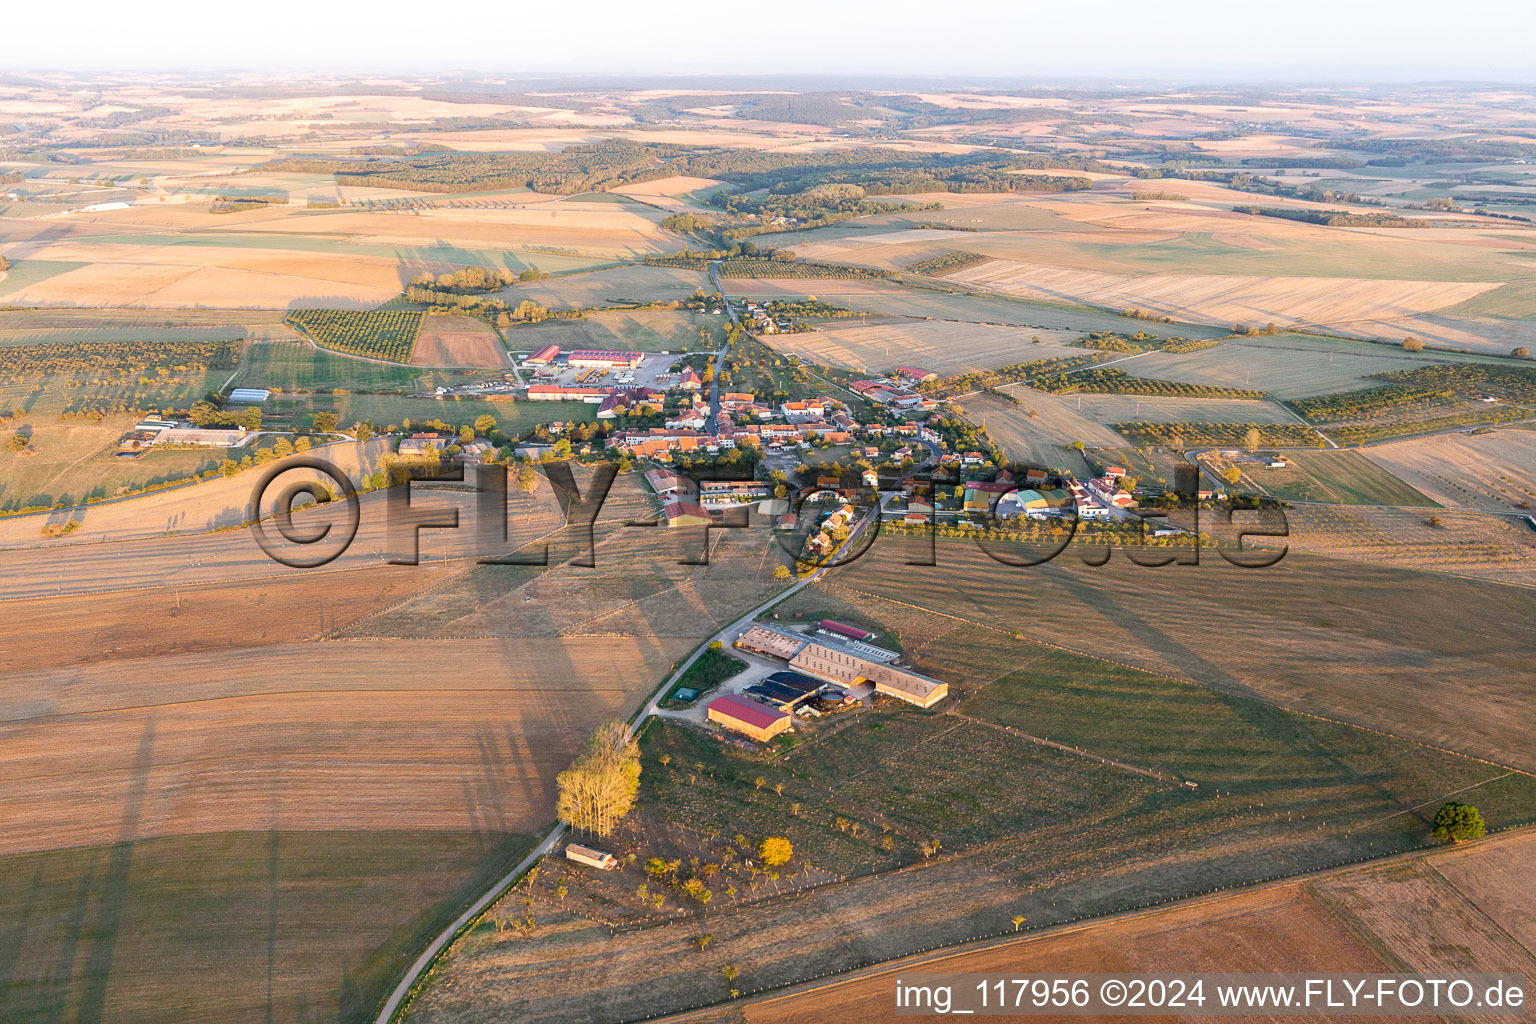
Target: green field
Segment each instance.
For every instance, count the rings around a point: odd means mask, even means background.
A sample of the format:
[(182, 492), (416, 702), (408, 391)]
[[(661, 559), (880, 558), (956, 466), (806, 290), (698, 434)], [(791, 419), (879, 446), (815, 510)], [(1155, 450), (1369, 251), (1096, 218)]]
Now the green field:
[(315, 348), (307, 343), (252, 343), (246, 350), (235, 386), (287, 390), (390, 390), (406, 392), (428, 388), (431, 371), (407, 366), (385, 365)]
[(590, 422), (595, 420), (597, 405), (577, 402), (491, 402), (473, 399), (410, 398), (400, 395), (376, 394), (329, 394), (291, 395), (285, 394), (271, 399), (266, 408), (273, 412), (270, 422), (307, 425), (309, 415), (316, 412), (335, 412), (339, 425), (350, 428), (354, 422), (371, 421), (378, 428), (402, 424), (405, 419), (420, 422), (438, 419), (457, 425), (470, 424), (482, 414), (490, 414), (509, 436), (527, 431), (537, 424), (558, 420), (570, 422)]
[(1239, 487), (1245, 492), (1265, 494), (1284, 499), (1349, 504), (1439, 507), (1437, 503), (1357, 451), (1298, 451), (1285, 454), (1290, 466), (1275, 469), (1249, 464), (1242, 464), (1244, 474)]
[(434, 935), (534, 844), (529, 837), (497, 834), (380, 831), (235, 833), (163, 838), (0, 858), (0, 1018), (9, 1022), (207, 1020), (230, 1024), (301, 1021), (359, 1024), (370, 1020), (407, 965)]

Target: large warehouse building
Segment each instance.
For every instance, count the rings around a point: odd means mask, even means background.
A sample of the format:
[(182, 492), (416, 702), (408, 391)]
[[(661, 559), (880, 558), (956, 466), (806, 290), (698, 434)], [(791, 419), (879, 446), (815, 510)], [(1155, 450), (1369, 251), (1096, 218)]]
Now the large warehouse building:
[(567, 358), (567, 365), (574, 367), (611, 369), (616, 368), (632, 369), (639, 366), (643, 358), (643, 353), (603, 350), (577, 350), (571, 352)]
[(726, 729), (737, 732), (763, 743), (788, 729), (793, 721), (786, 713), (738, 696), (728, 694), (717, 698), (708, 705), (707, 712), (708, 719)]
[(853, 686), (863, 679), (872, 682), (876, 691), (923, 708), (931, 707), (948, 695), (948, 684), (908, 671), (811, 642), (788, 663), (798, 671), (844, 685)]

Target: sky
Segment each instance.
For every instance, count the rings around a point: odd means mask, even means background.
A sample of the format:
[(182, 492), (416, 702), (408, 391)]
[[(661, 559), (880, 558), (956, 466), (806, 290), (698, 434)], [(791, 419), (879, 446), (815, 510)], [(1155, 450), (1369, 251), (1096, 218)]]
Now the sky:
[(544, 73), (820, 73), (1043, 78), (1335, 81), (1536, 80), (1536, 0), (1479, 0), (1466, 23), (1458, 26), (1454, 8), (1428, 0), (1290, 0), (1282, 5), (1209, 0), (965, 0), (956, 3), (904, 0), (773, 0), (765, 4), (719, 0), (586, 0), (580, 3), (482, 3), (448, 7), (411, 0), (264, 0), (260, 3), (160, 0), (152, 4), (75, 0), (65, 5), (26, 2), (9, 5), (0, 34), (0, 72), (29, 70), (194, 69)]

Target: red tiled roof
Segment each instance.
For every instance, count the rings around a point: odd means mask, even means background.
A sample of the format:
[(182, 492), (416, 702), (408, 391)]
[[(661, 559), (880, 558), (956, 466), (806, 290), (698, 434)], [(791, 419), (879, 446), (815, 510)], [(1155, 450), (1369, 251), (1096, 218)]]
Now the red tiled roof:
[(766, 728), (788, 716), (784, 713), (735, 695), (727, 694), (717, 698), (709, 704), (707, 710), (721, 714), (757, 728)]

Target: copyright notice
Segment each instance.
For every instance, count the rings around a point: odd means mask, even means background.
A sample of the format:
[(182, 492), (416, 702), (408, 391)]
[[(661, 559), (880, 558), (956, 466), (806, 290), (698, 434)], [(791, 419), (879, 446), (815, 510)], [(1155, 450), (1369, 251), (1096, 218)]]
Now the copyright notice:
[(1207, 973), (1154, 975), (1070, 974), (1047, 975), (905, 974), (894, 979), (895, 1015), (1096, 1015), (1182, 1014), (1263, 1015), (1527, 1015), (1525, 976), (1517, 974), (1473, 973), (1453, 975), (1367, 974), (1250, 974)]

